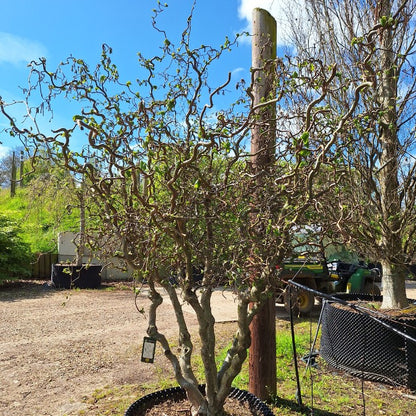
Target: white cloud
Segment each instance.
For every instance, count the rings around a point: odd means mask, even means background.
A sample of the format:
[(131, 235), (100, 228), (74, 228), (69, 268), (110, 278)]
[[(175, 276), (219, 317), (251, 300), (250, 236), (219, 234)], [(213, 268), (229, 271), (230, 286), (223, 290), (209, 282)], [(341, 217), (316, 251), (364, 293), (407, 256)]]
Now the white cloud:
[(35, 59), (46, 56), (46, 48), (40, 43), (27, 39), (19, 37), (9, 33), (0, 32), (0, 63), (7, 62), (16, 65), (23, 63), (26, 64), (32, 60)]
[(231, 74), (232, 74), (233, 78), (235, 76), (239, 76), (239, 74), (245, 71), (245, 68), (241, 67), (238, 67), (234, 69)]
[(277, 24), (277, 46), (286, 46), (290, 44), (288, 35), (290, 32), (291, 25), (289, 22), (288, 15), (295, 19), (302, 19), (304, 7), (302, 7), (304, 0), (292, 1), (290, 2), (286, 0), (240, 0), (240, 5), (238, 10), (239, 18), (247, 20), (247, 26), (245, 30), (252, 34), (252, 13), (254, 8), (261, 8), (268, 11), (275, 19)]
[(8, 155), (11, 150), (10, 148), (1, 144), (0, 145), (0, 159), (1, 159)]

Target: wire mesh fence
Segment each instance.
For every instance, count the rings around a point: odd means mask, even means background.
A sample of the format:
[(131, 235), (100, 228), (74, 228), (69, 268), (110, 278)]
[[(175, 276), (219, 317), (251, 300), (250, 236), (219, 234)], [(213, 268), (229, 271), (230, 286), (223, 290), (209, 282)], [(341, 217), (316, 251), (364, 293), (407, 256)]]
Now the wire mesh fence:
[[(308, 372), (312, 380), (314, 367), (321, 361), (325, 364), (325, 371), (330, 372), (335, 370), (362, 381), (361, 410), (354, 414), (366, 414), (366, 404), (365, 397), (368, 396), (364, 390), (364, 381), (375, 382), (397, 387), (413, 393), (416, 389), (416, 314), (402, 316), (378, 311), (377, 306), (382, 302), (382, 297), (363, 294), (341, 294), (329, 295), (321, 293), (302, 285), (297, 282), (289, 281), (288, 290), (303, 290), (311, 292), (321, 301), (321, 309), (319, 315), (310, 315), (309, 320), (314, 323), (315, 333), (311, 336), (309, 352), (300, 359), (306, 363), (305, 376)], [(299, 405), (303, 405), (302, 400), (302, 389), (309, 397), (313, 397), (313, 392), (309, 391), (312, 387), (312, 382), (305, 387), (305, 381), (299, 373), (298, 364), (299, 359), (296, 349), (295, 339), (296, 333), (294, 322), (295, 317), (293, 311), (297, 309), (290, 307), (290, 317), (297, 387), (297, 400)], [(409, 299), (409, 303), (416, 305), (416, 301)], [(313, 402), (310, 414), (313, 414)]]

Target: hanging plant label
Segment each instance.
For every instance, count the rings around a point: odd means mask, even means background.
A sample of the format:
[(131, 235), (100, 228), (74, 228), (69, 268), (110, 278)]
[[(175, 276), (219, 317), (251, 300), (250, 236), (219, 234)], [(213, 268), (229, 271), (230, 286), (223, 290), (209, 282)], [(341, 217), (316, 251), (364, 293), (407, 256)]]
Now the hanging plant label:
[(155, 352), (156, 344), (156, 340), (152, 338), (148, 337), (144, 337), (143, 342), (142, 352), (141, 361), (144, 362), (149, 363), (153, 363), (154, 361)]

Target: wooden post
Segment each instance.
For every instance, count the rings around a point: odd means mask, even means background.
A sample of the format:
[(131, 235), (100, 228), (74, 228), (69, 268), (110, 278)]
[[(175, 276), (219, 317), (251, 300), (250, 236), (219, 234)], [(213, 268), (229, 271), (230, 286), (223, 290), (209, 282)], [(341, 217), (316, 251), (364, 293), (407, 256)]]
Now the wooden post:
[(20, 178), (19, 176), (20, 187), (23, 187), (23, 183), (24, 167), (24, 153), (22, 150), (20, 153)]
[[(261, 399), (266, 400), (276, 394), (276, 340), (275, 317), (275, 297), (271, 296), (253, 320), (250, 328), (252, 339), (249, 354), (249, 391)], [(254, 106), (265, 100), (275, 97), (273, 71), (267, 71), (268, 67), (273, 69), (273, 65), (266, 65), (276, 58), (276, 21), (268, 12), (262, 9), (256, 8), (253, 12), (252, 68), (255, 72), (253, 89), (254, 101)], [(260, 194), (264, 178), (263, 174), (273, 162), (275, 155), (276, 130), (275, 126), (276, 107), (274, 104), (255, 111), (259, 121), (252, 129), (251, 148), (251, 162), (254, 173), (258, 179), (257, 189)], [(262, 197), (255, 192), (253, 196), (253, 209), (256, 209), (255, 204)], [(254, 270), (253, 273), (260, 274), (262, 270)], [(255, 68), (262, 68), (260, 71)]]
[(10, 192), (10, 196), (13, 197), (15, 196), (16, 192), (16, 184), (17, 172), (15, 156), (15, 152), (13, 152), (12, 158), (11, 175)]

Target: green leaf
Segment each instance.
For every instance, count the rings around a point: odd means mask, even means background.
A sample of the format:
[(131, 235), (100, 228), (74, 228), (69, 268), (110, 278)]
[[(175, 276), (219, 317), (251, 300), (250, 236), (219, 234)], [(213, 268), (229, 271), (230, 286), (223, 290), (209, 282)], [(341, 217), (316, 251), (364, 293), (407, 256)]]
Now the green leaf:
[(309, 132), (304, 132), (301, 136), (301, 138), (300, 138), (303, 143), (303, 144), (307, 146), (309, 143)]
[(166, 101), (166, 107), (168, 111), (170, 111), (175, 107), (176, 101), (173, 99), (171, 99)]

